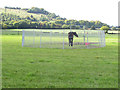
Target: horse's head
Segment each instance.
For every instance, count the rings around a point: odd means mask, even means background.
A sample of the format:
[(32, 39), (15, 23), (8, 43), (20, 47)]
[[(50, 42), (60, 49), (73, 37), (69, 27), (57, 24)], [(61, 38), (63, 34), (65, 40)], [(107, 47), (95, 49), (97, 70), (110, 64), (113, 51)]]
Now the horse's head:
[(78, 34), (75, 32), (72, 33), (77, 37), (78, 37)]

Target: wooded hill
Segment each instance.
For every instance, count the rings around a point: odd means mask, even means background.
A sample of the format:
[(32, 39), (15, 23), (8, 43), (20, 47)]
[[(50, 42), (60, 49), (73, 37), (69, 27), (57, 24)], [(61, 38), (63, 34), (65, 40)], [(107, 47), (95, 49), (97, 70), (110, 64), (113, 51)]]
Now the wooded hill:
[(54, 14), (56, 13), (51, 13), (42, 8), (33, 7), (29, 9), (29, 8), (12, 7), (6, 7), (4, 8), (0, 8), (0, 14), (2, 17), (2, 28), (5, 29), (32, 29), (30, 28), (39, 29), (69, 29), (70, 27), (70, 25), (85, 25), (86, 28), (92, 28), (90, 27), (101, 28), (103, 26), (110, 26), (106, 24), (99, 21), (93, 21), (77, 20), (68, 20), (65, 18), (59, 17), (61, 16)]

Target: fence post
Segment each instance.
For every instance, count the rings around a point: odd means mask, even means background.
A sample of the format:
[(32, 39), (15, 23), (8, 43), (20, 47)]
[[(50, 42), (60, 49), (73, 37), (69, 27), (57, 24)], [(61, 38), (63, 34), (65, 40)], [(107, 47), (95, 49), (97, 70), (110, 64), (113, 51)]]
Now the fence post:
[(103, 47), (104, 46), (103, 43), (103, 31), (101, 31), (101, 46)]
[(42, 30), (40, 33), (40, 47), (41, 49), (41, 44), (42, 34)]
[(101, 39), (100, 34), (100, 29), (98, 32), (98, 37), (99, 47), (101, 47), (100, 43), (101, 45), (100, 41), (101, 43), (100, 37)]
[(104, 32), (103, 36), (104, 34), (104, 46), (106, 46), (105, 34), (105, 31), (102, 32)]
[(84, 45), (85, 43), (85, 29), (84, 31)]
[(49, 45), (50, 43), (50, 48), (52, 48), (52, 31), (50, 31), (50, 42)]
[(33, 29), (33, 48), (35, 45), (35, 31)]
[(24, 29), (22, 32), (22, 48), (24, 45)]
[(88, 43), (88, 31), (87, 34), (87, 49), (89, 44)]
[(63, 50), (64, 48), (64, 29), (63, 31)]

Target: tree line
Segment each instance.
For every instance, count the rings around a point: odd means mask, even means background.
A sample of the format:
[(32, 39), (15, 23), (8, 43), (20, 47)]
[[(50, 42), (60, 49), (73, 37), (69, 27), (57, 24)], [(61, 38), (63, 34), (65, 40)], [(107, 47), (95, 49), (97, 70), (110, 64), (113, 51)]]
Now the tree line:
[(5, 9), (22, 9), (19, 7), (9, 7), (5, 6)]
[(47, 18), (43, 16), (42, 17), (41, 16), (39, 20), (34, 17), (33, 15), (25, 17), (26, 18), (21, 18), (20, 16), (9, 14), (5, 15), (4, 13), (0, 14), (2, 15), (2, 28), (5, 29), (19, 29), (26, 28), (31, 29), (29, 28), (42, 29), (47, 28), (47, 29), (51, 28), (52, 29), (69, 29), (70, 27), (70, 25), (85, 25), (86, 28), (93, 28), (93, 29), (102, 27), (103, 26), (108, 26), (108, 25), (103, 23), (99, 21), (90, 21), (78, 20), (80, 21), (75, 20), (59, 19), (57, 19), (53, 21), (51, 21)]

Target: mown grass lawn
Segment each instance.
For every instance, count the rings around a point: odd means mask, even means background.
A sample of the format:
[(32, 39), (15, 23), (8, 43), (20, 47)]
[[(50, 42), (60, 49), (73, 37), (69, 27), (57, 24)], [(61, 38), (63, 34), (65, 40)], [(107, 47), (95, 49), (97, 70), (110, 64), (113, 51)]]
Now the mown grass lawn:
[(46, 49), (38, 48), (22, 47), (21, 43), (22, 39), (23, 38), (19, 35), (3, 35), (2, 57), (3, 61), (2, 62), (2, 87), (5, 88), (57, 88), (117, 88), (118, 86), (118, 41), (117, 43), (118, 38), (117, 35), (106, 35), (106, 47), (101, 48), (87, 49)]

